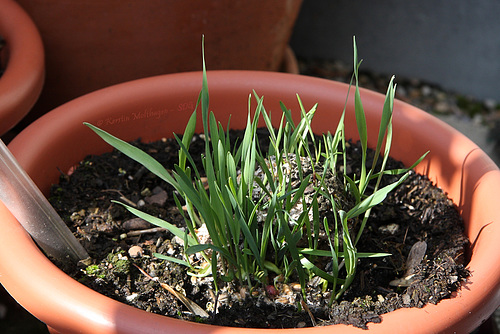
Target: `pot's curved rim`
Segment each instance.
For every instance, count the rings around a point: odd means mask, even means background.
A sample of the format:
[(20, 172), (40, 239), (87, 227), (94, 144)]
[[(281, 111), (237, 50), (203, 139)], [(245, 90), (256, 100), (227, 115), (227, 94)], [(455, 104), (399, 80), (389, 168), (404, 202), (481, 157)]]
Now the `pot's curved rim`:
[[(500, 244), (497, 240), (500, 233), (500, 214), (497, 209), (500, 185), (500, 171), (490, 158), (466, 137), (443, 122), (425, 112), (397, 100), (394, 111), (394, 139), (393, 156), (411, 163), (429, 148), (431, 153), (418, 168), (447, 192), (457, 205), (467, 224), (466, 232), (472, 241), (470, 268), (472, 276), (452, 298), (434, 305), (430, 304), (420, 309), (402, 309), (383, 315), (381, 323), (367, 325), (375, 333), (382, 333), (403, 331), (411, 333), (448, 331), (471, 332), (500, 305)], [(36, 182), (47, 173), (40, 165), (32, 163), (42, 156), (48, 159), (71, 138), (87, 145), (96, 145), (96, 150), (107, 149), (87, 133), (82, 121), (89, 121), (101, 126), (125, 139), (134, 139), (135, 131), (147, 129), (146, 139), (160, 138), (154, 129), (147, 127), (146, 121), (172, 125), (171, 115), (187, 120), (190, 114), (179, 109), (196, 100), (201, 84), (201, 72), (192, 72), (141, 79), (100, 90), (74, 100), (47, 114), (29, 126), (10, 143), (9, 147)], [(58, 269), (43, 256), (5, 207), (0, 206), (0, 213), (6, 230), (0, 237), (0, 281), (19, 302), (43, 321), (54, 321), (50, 315), (63, 307), (72, 310), (58, 314), (59, 319), (49, 324), (59, 330), (76, 331), (76, 324), (83, 321), (86, 330), (104, 333), (119, 332), (144, 332), (184, 330), (203, 333), (216, 332), (231, 332), (235, 329), (189, 323), (144, 312), (103, 296), (78, 283)], [(234, 103), (246, 106), (249, 93), (254, 87), (274, 109), (278, 105), (277, 94), (289, 108), (296, 108), (295, 93), (299, 94), (306, 108), (319, 100), (316, 128), (322, 131), (333, 125), (327, 119), (328, 108), (343, 108), (347, 85), (323, 79), (279, 73), (244, 71), (214, 71), (208, 73), (212, 110)], [(361, 93), (368, 121), (376, 121), (384, 101), (383, 95), (362, 89)], [(65, 295), (67, 300), (57, 300), (43, 309), (34, 311), (34, 306), (57, 294)], [(36, 280), (48, 284), (44, 289), (30, 287), (30, 279), (25, 276), (36, 271)], [(335, 329), (347, 334), (364, 332), (351, 326), (339, 325)], [(347, 108), (346, 129), (355, 129), (350, 114), (352, 98)], [(164, 103), (165, 95), (178, 97), (173, 108)], [(13, 257), (5, 249), (7, 244), (15, 245), (18, 250)], [(79, 156), (78, 145), (73, 145), (65, 154)], [(317, 333), (331, 332), (333, 327), (314, 328)], [(62, 129), (66, 140), (62, 140), (54, 133), (56, 129)], [(146, 316), (146, 320), (132, 321), (133, 316)], [(295, 329), (302, 334), (313, 329)], [(243, 332), (261, 332), (255, 329), (244, 329)], [(180, 130), (186, 122), (177, 121)], [(120, 132), (125, 123), (128, 131)], [(63, 325), (63, 319), (69, 321), (69, 325)], [(30, 294), (23, 297), (20, 290)], [(20, 269), (14, 265), (20, 261)], [(21, 282), (23, 289), (17, 287)], [(80, 160), (73, 158), (73, 163)]]
[(8, 52), (5, 52), (3, 61), (7, 61), (7, 65), (3, 74), (0, 78), (0, 135), (4, 134), (19, 122), (29, 111), (35, 103), (42, 90), (45, 76), (44, 51), (42, 40), (37, 28), (27, 13), (14, 0), (0, 0), (0, 35), (4, 38)]

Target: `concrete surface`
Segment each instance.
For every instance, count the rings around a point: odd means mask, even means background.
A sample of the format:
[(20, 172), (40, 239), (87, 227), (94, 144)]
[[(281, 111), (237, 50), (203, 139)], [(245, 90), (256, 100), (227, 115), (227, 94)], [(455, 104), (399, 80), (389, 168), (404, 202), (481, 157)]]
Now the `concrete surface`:
[(500, 2), (493, 0), (447, 0), (435, 1), (431, 0), (411, 1), (385, 0), (360, 0), (356, 1), (334, 0), (304, 1), (295, 27), (291, 42), (291, 46), (299, 57), (312, 58), (335, 59), (352, 63), (352, 36), (356, 35), (359, 50), (366, 61), (362, 67), (381, 73), (397, 73), (402, 76), (413, 77), (437, 83), (449, 89), (484, 99), (488, 98), (500, 101), (500, 9)]

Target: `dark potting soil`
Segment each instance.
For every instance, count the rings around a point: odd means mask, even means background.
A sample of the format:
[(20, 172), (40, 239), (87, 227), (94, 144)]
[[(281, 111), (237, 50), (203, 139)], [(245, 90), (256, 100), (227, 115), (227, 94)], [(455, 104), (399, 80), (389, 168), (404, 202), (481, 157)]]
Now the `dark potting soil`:
[[(63, 269), (80, 282), (109, 297), (145, 310), (167, 316), (219, 325), (241, 327), (283, 328), (313, 326), (343, 323), (365, 328), (368, 322), (381, 322), (380, 315), (403, 307), (422, 307), (428, 303), (436, 303), (452, 294), (468, 276), (464, 251), (468, 241), (463, 232), (463, 225), (457, 209), (450, 199), (425, 176), (413, 172), (381, 205), (373, 209), (362, 238), (356, 248), (361, 252), (385, 252), (393, 255), (380, 258), (359, 259), (356, 279), (340, 300), (328, 306), (331, 291), (322, 289), (321, 280), (314, 279), (307, 284), (307, 300), (302, 300), (298, 280), (283, 281), (278, 278), (266, 286), (259, 286), (251, 291), (234, 283), (220, 283), (221, 289), (216, 296), (211, 277), (197, 278), (187, 275), (185, 267), (155, 258), (152, 253), (160, 253), (171, 256), (180, 256), (182, 242), (169, 233), (133, 216), (120, 205), (110, 201), (117, 200), (139, 208), (180, 227), (185, 225), (172, 197), (173, 188), (121, 153), (114, 151), (100, 156), (90, 156), (66, 174), (61, 175), (59, 184), (53, 186), (50, 201), (89, 253), (92, 259), (87, 263)], [(145, 145), (137, 140), (134, 144), (152, 155), (168, 169), (172, 169), (177, 160), (178, 145), (171, 138)], [(203, 319), (193, 315), (176, 297), (159, 285), (165, 283), (207, 311), (210, 317)], [(360, 147), (348, 143), (348, 171), (354, 174), (359, 172)], [(204, 136), (196, 136), (189, 150), (199, 165), (204, 147)], [(262, 149), (266, 152), (265, 143), (266, 134), (259, 129)], [(388, 168), (401, 168), (401, 163), (390, 160)], [(394, 182), (394, 176), (386, 176), (385, 183)], [(233, 130), (232, 136), (242, 135)]]

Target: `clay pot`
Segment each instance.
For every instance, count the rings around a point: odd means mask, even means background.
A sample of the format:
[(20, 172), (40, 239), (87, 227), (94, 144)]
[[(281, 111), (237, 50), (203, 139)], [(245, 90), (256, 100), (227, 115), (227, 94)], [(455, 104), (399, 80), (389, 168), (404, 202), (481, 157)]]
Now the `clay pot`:
[[(383, 315), (381, 324), (369, 324), (369, 333), (431, 333), (446, 332), (469, 333), (490, 316), (500, 303), (500, 212), (497, 207), (500, 196), (500, 171), (489, 157), (467, 138), (441, 121), (410, 105), (396, 101), (394, 115), (394, 143), (391, 155), (409, 165), (428, 150), (432, 151), (419, 166), (418, 171), (427, 175), (453, 199), (462, 214), (471, 243), (468, 267), (473, 274), (452, 298), (422, 308), (402, 309)], [(54, 110), (32, 124), (13, 140), (9, 147), (30, 175), (47, 195), (51, 184), (57, 182), (61, 171), (66, 171), (90, 153), (98, 154), (112, 149), (81, 123), (87, 121), (99, 126), (123, 139), (132, 140), (141, 137), (148, 142), (182, 131), (194, 107), (201, 85), (202, 73), (196, 72), (148, 78), (110, 87), (76, 99)], [(4, 206), (0, 206), (0, 219), (2, 226), (0, 237), (0, 281), (14, 298), (40, 320), (58, 332), (131, 333), (180, 332), (185, 333), (233, 333), (236, 329), (190, 323), (145, 312), (110, 299), (82, 285), (65, 274), (44, 257), (21, 226)], [(283, 101), (298, 117), (297, 92), (307, 109), (318, 101), (319, 105), (312, 125), (316, 132), (334, 131), (345, 102), (347, 85), (327, 80), (289, 74), (243, 71), (216, 71), (208, 73), (210, 96), (210, 107), (222, 124), (227, 124), (228, 115), (232, 114), (231, 123), (234, 128), (244, 128), (249, 94), (254, 89), (262, 96), (267, 110), (280, 112), (279, 101)], [(375, 145), (384, 97), (377, 93), (362, 89), (361, 94), (367, 116), (371, 146)], [(324, 327), (294, 330), (272, 331), (291, 333), (368, 333), (351, 326), (338, 325)], [(356, 131), (352, 98), (348, 104), (345, 130), (355, 138)], [(243, 333), (262, 333), (265, 331), (245, 329)]]
[(20, 121), (29, 111), (36, 101), (41, 91), (44, 80), (44, 52), (41, 38), (37, 29), (32, 20), (16, 2), (11, 0), (0, 0), (0, 36), (4, 39), (5, 45), (0, 51), (0, 136), (4, 134)]
[[(22, 125), (26, 125), (48, 111), (72, 99), (95, 90), (126, 81), (162, 74), (201, 70), (201, 35), (205, 35), (206, 62), (209, 69), (265, 70), (278, 71), (284, 67), (290, 70), (289, 65), (295, 58), (285, 57), (289, 40), (302, 0), (257, 1), (233, 0), (202, 1), (194, 0), (173, 1), (161, 0), (109, 0), (103, 1), (17, 0), (33, 18), (40, 30), (46, 47), (47, 63), (47, 81), (39, 102)], [(292, 71), (299, 71), (295, 63)]]

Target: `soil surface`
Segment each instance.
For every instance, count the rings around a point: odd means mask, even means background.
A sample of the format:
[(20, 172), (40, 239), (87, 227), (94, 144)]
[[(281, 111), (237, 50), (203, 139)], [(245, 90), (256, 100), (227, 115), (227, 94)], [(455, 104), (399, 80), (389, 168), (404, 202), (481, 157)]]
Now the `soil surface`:
[[(62, 173), (59, 184), (53, 186), (50, 201), (92, 257), (89, 263), (63, 269), (82, 283), (109, 297), (145, 310), (177, 318), (227, 326), (277, 328), (316, 326), (343, 323), (365, 328), (368, 322), (381, 322), (380, 315), (404, 307), (421, 307), (428, 303), (437, 303), (444, 298), (449, 298), (469, 274), (465, 268), (464, 249), (468, 242), (463, 233), (463, 225), (457, 209), (450, 199), (424, 176), (411, 172), (409, 178), (389, 196), (382, 205), (373, 209), (362, 239), (356, 248), (362, 252), (385, 252), (393, 255), (387, 257), (359, 259), (356, 279), (340, 300), (328, 306), (331, 291), (322, 289), (319, 280), (312, 280), (307, 286), (307, 300), (302, 300), (297, 280), (282, 281), (278, 278), (272, 283), (250, 291), (233, 283), (224, 283), (218, 294), (214, 292), (212, 277), (199, 279), (186, 275), (185, 267), (155, 258), (152, 254), (156, 252), (171, 256), (180, 256), (182, 242), (169, 233), (133, 216), (120, 205), (110, 201), (116, 200), (132, 205), (181, 227), (185, 225), (172, 197), (173, 188), (121, 153), (114, 151), (100, 156), (90, 156), (69, 171)], [(166, 139), (147, 145), (136, 140), (135, 144), (153, 156), (168, 169), (172, 169), (177, 160), (178, 147), (174, 140)], [(174, 295), (159, 284), (166, 284), (198, 305), (208, 313), (208, 319), (193, 315)], [(354, 174), (359, 170), (360, 150), (356, 144), (349, 144), (348, 169)], [(204, 148), (204, 138), (196, 135), (190, 150), (201, 153)], [(391, 160), (389, 168), (399, 168), (402, 164)], [(201, 158), (199, 153), (192, 153), (193, 157)], [(388, 176), (384, 182), (394, 182)], [(267, 138), (262, 132), (258, 139)], [(232, 131), (233, 136), (241, 135)]]

